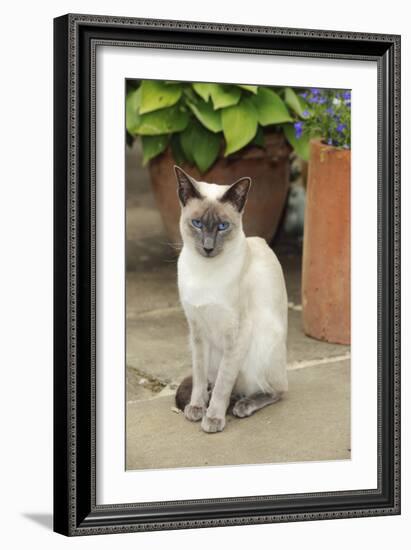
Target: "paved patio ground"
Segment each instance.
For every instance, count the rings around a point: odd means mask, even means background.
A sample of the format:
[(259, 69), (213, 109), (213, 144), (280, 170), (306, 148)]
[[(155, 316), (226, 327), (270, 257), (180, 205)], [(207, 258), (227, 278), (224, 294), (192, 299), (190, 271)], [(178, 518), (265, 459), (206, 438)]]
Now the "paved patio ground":
[(276, 249), (285, 273), (289, 302), (289, 331), (288, 348), (289, 392), (283, 400), (258, 412), (250, 418), (240, 419), (228, 415), (225, 431), (212, 435), (202, 432), (199, 423), (188, 422), (174, 406), (174, 392), (179, 383), (191, 370), (191, 361), (188, 346), (186, 321), (179, 305), (176, 284), (176, 257), (163, 231), (160, 217), (153, 200), (146, 170), (141, 169), (138, 150), (134, 147), (127, 154), (127, 408), (126, 458), (127, 469), (164, 468), (213, 465), (264, 463), (350, 459), (350, 370), (349, 347), (320, 342), (305, 336), (302, 330), (300, 296), (301, 260), (299, 248), (282, 243)]

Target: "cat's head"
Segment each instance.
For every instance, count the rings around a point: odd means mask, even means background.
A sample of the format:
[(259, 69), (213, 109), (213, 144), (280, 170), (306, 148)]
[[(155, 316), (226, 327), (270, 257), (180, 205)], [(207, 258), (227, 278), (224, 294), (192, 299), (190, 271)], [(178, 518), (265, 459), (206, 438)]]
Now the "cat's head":
[(242, 217), (251, 183), (251, 179), (247, 177), (241, 178), (231, 185), (219, 185), (197, 181), (177, 166), (174, 166), (178, 184), (178, 195), (181, 207), (180, 229), (184, 243), (194, 249), (203, 257), (212, 258), (233, 246), (236, 241), (243, 236)]

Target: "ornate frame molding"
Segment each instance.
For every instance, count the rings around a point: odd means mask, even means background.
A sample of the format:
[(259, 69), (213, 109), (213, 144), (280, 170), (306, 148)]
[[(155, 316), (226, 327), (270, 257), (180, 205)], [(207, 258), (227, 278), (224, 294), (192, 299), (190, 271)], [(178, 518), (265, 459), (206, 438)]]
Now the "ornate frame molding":
[[(77, 535), (310, 520), (400, 514), (400, 36), (389, 35), (265, 27), (83, 15), (68, 15), (55, 19), (55, 527), (55, 531), (68, 535)], [(378, 67), (378, 327), (378, 442), (379, 477), (377, 490), (291, 495), (235, 498), (106, 506), (96, 505), (95, 446), (95, 191), (95, 102), (96, 48), (102, 44), (115, 46), (171, 48), (270, 55), (345, 58), (377, 62)], [(216, 36), (224, 38), (224, 46), (214, 44)], [(90, 151), (80, 146), (80, 141), (90, 143)], [(257, 37), (264, 39), (256, 48), (251, 42), (258, 42)]]

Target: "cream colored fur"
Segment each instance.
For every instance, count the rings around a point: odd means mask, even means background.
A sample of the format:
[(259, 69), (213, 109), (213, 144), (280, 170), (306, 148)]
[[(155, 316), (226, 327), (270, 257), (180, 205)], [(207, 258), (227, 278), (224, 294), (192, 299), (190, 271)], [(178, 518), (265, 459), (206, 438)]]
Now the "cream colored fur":
[[(182, 209), (180, 227), (183, 240), (183, 248), (178, 260), (178, 286), (181, 303), (184, 309), (190, 329), (190, 338), (193, 355), (193, 389), (190, 403), (186, 408), (186, 416), (191, 420), (202, 420), (202, 428), (208, 432), (220, 431), (224, 428), (226, 411), (232, 394), (241, 397), (262, 393), (275, 397), (269, 402), (274, 402), (287, 388), (286, 355), (287, 323), (287, 294), (282, 270), (278, 259), (263, 239), (256, 237), (246, 238), (242, 226), (241, 215), (230, 205), (225, 205), (231, 216), (237, 216), (237, 224), (234, 235), (225, 243), (222, 252), (215, 257), (204, 257), (198, 253), (188, 230), (186, 221), (201, 200), (206, 199), (208, 204), (216, 203), (221, 208), (219, 199), (229, 187), (201, 182), (194, 183), (204, 199), (193, 198)], [(212, 384), (211, 398), (208, 404), (207, 382)]]

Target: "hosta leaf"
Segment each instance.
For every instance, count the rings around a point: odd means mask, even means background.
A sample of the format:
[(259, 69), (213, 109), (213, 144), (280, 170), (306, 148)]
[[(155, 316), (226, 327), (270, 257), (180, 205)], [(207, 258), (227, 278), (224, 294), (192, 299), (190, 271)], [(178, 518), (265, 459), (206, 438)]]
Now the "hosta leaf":
[(157, 136), (142, 136), (143, 162), (144, 167), (150, 160), (154, 158), (165, 150), (168, 144), (169, 139), (169, 135), (161, 135)]
[(195, 93), (191, 84), (187, 85), (185, 85), (183, 89), (183, 93), (184, 95), (187, 99), (188, 100), (192, 102), (196, 102), (199, 98), (199, 96)]
[(248, 91), (252, 92), (253, 94), (257, 94), (258, 88), (258, 86), (252, 85), (237, 85), (241, 88)]
[(135, 128), (140, 124), (141, 120), (139, 113), (141, 94), (140, 89), (130, 91), (127, 95), (126, 100), (126, 127), (128, 132), (132, 135), (136, 134)]
[(203, 100), (207, 102), (211, 95), (211, 91), (214, 84), (204, 83), (193, 83), (193, 88), (195, 91)]
[(151, 112), (175, 105), (182, 95), (182, 87), (179, 83), (171, 84), (166, 84), (162, 81), (150, 80), (143, 80), (140, 87), (141, 91), (140, 114), (143, 114)]
[(221, 139), (220, 135), (210, 132), (200, 124), (193, 120), (184, 132), (180, 133), (180, 141), (184, 154), (191, 164), (195, 163), (200, 172), (204, 173), (208, 170), (218, 157), (220, 149)]
[(189, 115), (185, 109), (181, 105), (177, 104), (177, 105), (156, 111), (140, 115), (138, 123), (133, 128), (133, 133), (144, 135), (158, 135), (179, 132), (185, 129), (189, 120)]
[(189, 107), (192, 111), (198, 120), (209, 130), (216, 133), (222, 130), (221, 116), (220, 111), (215, 111), (212, 106), (210, 102), (206, 102), (198, 98), (195, 102), (187, 101)]
[(235, 86), (231, 86), (215, 84), (211, 92), (211, 96), (213, 103), (214, 109), (220, 109), (235, 105), (239, 102), (241, 95), (241, 90)]
[(219, 154), (221, 142), (221, 136), (209, 131), (200, 125), (197, 124), (194, 138), (193, 151), (194, 160), (200, 172), (204, 173), (210, 168), (217, 158)]
[(249, 143), (253, 139), (256, 134), (258, 125), (258, 117), (256, 108), (250, 98), (243, 98), (239, 104), (227, 108), (222, 111), (222, 123), (224, 135), (226, 142), (225, 156), (237, 151)]
[(180, 136), (185, 132), (181, 132), (183, 133), (173, 134), (171, 137), (170, 144), (173, 157), (176, 163), (176, 164), (180, 165), (186, 162), (188, 162), (188, 160), (185, 155), (180, 142)]
[(185, 130), (179, 135), (180, 139), (181, 148), (185, 157), (190, 164), (194, 164), (193, 147), (195, 127), (192, 120)]
[(288, 141), (295, 151), (298, 156), (307, 161), (309, 160), (309, 145), (310, 137), (306, 134), (303, 133), (301, 137), (297, 139), (295, 135), (295, 130), (293, 124), (283, 124), (282, 127), (284, 131), (286, 137)]
[(303, 117), (303, 113), (308, 109), (306, 102), (301, 97), (296, 94), (292, 88), (286, 87), (284, 97), (286, 103), (299, 117)]
[(213, 103), (214, 109), (221, 109), (238, 103), (241, 96), (241, 91), (238, 86), (219, 84), (210, 84), (194, 83), (193, 87), (197, 94), (206, 102), (211, 97)]
[(282, 123), (292, 121), (292, 119), (284, 102), (277, 93), (269, 89), (260, 87), (257, 94), (251, 98), (257, 110), (259, 123), (263, 126)]
[(254, 138), (251, 143), (256, 146), (259, 147), (264, 147), (264, 133), (261, 126), (258, 126), (256, 134)]

